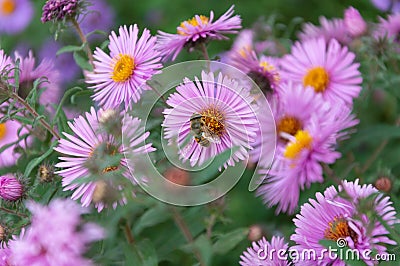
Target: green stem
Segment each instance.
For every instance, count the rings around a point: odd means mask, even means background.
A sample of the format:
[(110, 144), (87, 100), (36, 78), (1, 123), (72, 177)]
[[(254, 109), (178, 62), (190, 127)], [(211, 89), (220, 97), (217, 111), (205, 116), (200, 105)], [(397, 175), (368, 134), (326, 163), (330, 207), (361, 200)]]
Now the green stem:
[(201, 266), (205, 266), (205, 264), (200, 254), (200, 253), (194, 245), (194, 240), (193, 236), (190, 231), (182, 216), (180, 214), (176, 207), (170, 207), (171, 212), (173, 216), (173, 218), (176, 224), (184, 236), (187, 242), (192, 245), (195, 257), (196, 257)]
[(27, 218), (28, 216), (24, 214), (16, 212), (17, 211), (12, 210), (2, 207), (0, 207), (0, 210), (4, 211), (4, 212), (18, 216), (23, 218)]
[[(11, 98), (15, 99), (17, 102), (24, 106), (27, 111), (33, 116), (36, 118), (40, 116), (35, 109), (30, 106), (24, 99), (20, 97), (17, 93), (13, 92), (11, 95)], [(39, 121), (43, 126), (45, 128), (55, 137), (58, 139), (60, 139), (61, 138), (59, 134), (55, 131), (53, 127), (52, 128), (43, 117), (39, 117)]]
[(86, 37), (83, 33), (81, 28), (79, 24), (74, 17), (73, 19), (72, 17), (71, 21), (77, 32), (81, 40), (84, 45), (84, 48), (87, 54), (89, 61), (89, 62), (92, 66), (94, 69), (94, 62), (93, 64), (94, 59), (93, 55)]

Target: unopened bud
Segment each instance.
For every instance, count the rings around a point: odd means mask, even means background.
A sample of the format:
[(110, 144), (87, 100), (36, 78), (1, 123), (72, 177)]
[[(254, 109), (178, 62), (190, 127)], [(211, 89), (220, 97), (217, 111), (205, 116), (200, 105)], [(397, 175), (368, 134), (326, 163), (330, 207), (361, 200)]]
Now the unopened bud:
[(24, 188), (20, 181), (14, 176), (10, 174), (7, 174), (3, 176), (0, 176), (0, 198), (1, 198), (8, 201), (16, 201), (22, 198), (24, 194)]
[(263, 236), (264, 234), (263, 230), (261, 226), (257, 224), (253, 224), (255, 225), (250, 226), (248, 236), (248, 240), (252, 241), (256, 241), (260, 240)]
[(122, 118), (120, 114), (120, 113), (113, 109), (107, 109), (101, 113), (98, 119), (100, 124), (105, 131), (115, 136), (121, 136), (122, 132)]
[(375, 187), (380, 191), (385, 192), (387, 193), (391, 191), (392, 186), (392, 182), (390, 178), (383, 176), (384, 177), (379, 177), (375, 182)]
[(185, 186), (189, 185), (190, 181), (189, 174), (187, 171), (174, 167), (170, 167), (172, 168), (167, 169), (164, 174), (165, 178), (171, 182), (176, 184)]
[(40, 182), (44, 183), (53, 181), (54, 179), (54, 167), (51, 165), (47, 164), (43, 164), (39, 166), (38, 171), (38, 176), (40, 180)]
[(4, 241), (6, 238), (6, 230), (0, 223), (0, 242)]
[(92, 200), (94, 203), (98, 203), (102, 202), (103, 203), (110, 204), (116, 201), (118, 196), (118, 192), (107, 182), (103, 180), (100, 180), (95, 182), (95, 188), (92, 196)]
[(352, 7), (349, 7), (349, 8), (345, 10), (344, 17), (344, 23), (348, 33), (353, 37), (358, 37), (363, 35), (367, 30), (367, 24), (360, 14), (358, 10)]

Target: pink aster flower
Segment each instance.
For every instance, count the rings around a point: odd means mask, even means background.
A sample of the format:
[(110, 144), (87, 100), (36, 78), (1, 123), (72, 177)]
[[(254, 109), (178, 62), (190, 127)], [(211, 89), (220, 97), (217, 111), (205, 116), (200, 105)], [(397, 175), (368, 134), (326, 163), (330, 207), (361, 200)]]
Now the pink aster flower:
[[(254, 142), (258, 125), (256, 116), (251, 104), (253, 100), (248, 90), (239, 85), (238, 81), (228, 78), (220, 73), (215, 78), (212, 72), (208, 73), (202, 72), (201, 81), (195, 76), (195, 81), (185, 78), (183, 83), (176, 87), (177, 92), (170, 95), (166, 103), (173, 108), (164, 110), (165, 118), (162, 125), (165, 129), (165, 136), (172, 144), (177, 136), (177, 142), (181, 159), (185, 161), (189, 159), (192, 166), (202, 164), (207, 160), (217, 155), (230, 148), (239, 147), (224, 165), (224, 167), (231, 165), (238, 161), (247, 159), (248, 155), (248, 149), (252, 149), (250, 144)], [(187, 137), (191, 137), (189, 143), (184, 147)]]
[(57, 70), (55, 70), (53, 61), (47, 59), (43, 59), (36, 67), (36, 60), (33, 56), (32, 51), (29, 51), (28, 57), (22, 57), (17, 51), (15, 54), (15, 60), (20, 60), (19, 70), (20, 68), (19, 87), (18, 94), (23, 98), (27, 97), (32, 89), (34, 81), (40, 78), (42, 82), (38, 85), (38, 93), (41, 93), (39, 100), (40, 105), (48, 106), (51, 104), (56, 104), (60, 99), (62, 93), (59, 84), (59, 74)]
[[(8, 120), (4, 123), (0, 123), (0, 148), (9, 145), (9, 147), (2, 151), (0, 157), (0, 168), (14, 165), (19, 157), (20, 157), (20, 153), (16, 152), (16, 148), (19, 147), (25, 148), (26, 146), (24, 140), (19, 140), (22, 136), (29, 133), (27, 129), (24, 126), (18, 134), (18, 130), (23, 126), (17, 121), (12, 120)], [(28, 138), (27, 141), (28, 145), (30, 142), (30, 138)], [(5, 106), (5, 103), (0, 106)]]
[(270, 243), (263, 237), (261, 240), (252, 242), (252, 246), (248, 248), (243, 253), (240, 257), (240, 261), (239, 264), (243, 266), (284, 266), (291, 265), (287, 259), (282, 259), (284, 253), (287, 257), (286, 252), (288, 248), (288, 244), (284, 242), (284, 238), (278, 237), (273, 236)]
[(137, 25), (129, 26), (129, 29), (125, 26), (119, 28), (119, 37), (113, 31), (109, 37), (110, 41), (109, 47), (110, 55), (108, 55), (98, 47), (94, 53), (94, 72), (87, 75), (88, 76), (87, 83), (96, 84), (91, 87), (95, 92), (93, 99), (106, 109), (118, 108), (123, 102), (127, 108), (132, 100), (135, 104), (140, 98), (142, 91), (148, 89), (144, 84), (155, 74), (160, 73), (159, 69), (162, 67), (160, 60), (159, 52), (154, 49), (156, 41), (156, 37), (152, 37), (149, 30), (145, 29), (139, 39), (138, 35), (139, 31)]
[(8, 55), (4, 53), (4, 50), (0, 50), (0, 75), (7, 78), (9, 83), (13, 83), (12, 76), (13, 78), (13, 70), (12, 72), (13, 67), (13, 63), (11, 59)]
[[(65, 190), (74, 190), (72, 197), (73, 200), (81, 199), (82, 206), (88, 206), (93, 200), (93, 196), (96, 186), (95, 182), (77, 183), (76, 180), (88, 178), (91, 173), (91, 160), (96, 160), (100, 157), (118, 155), (122, 155), (126, 152), (132, 152), (138, 155), (148, 153), (155, 150), (149, 143), (144, 146), (139, 145), (149, 136), (148, 132), (141, 135), (140, 130), (140, 125), (141, 121), (128, 115), (124, 117), (123, 123), (120, 131), (126, 132), (126, 138), (129, 142), (128, 146), (122, 145), (119, 140), (110, 134), (102, 131), (100, 122), (105, 111), (101, 110), (97, 111), (92, 107), (89, 113), (74, 119), (74, 121), (68, 123), (74, 134), (63, 133), (66, 139), (61, 139), (55, 150), (63, 154), (59, 159), (62, 161), (54, 166), (64, 169), (55, 172), (63, 177), (62, 184)], [(95, 165), (95, 167), (105, 167), (100, 170), (99, 175), (117, 171), (122, 171), (122, 175), (129, 180), (136, 184), (141, 181), (130, 175), (127, 166), (126, 158), (121, 158), (119, 164), (106, 166)], [(119, 201), (121, 205), (126, 203), (125, 197), (119, 197), (120, 199), (112, 204), (115, 209)], [(106, 203), (100, 202), (95, 204), (99, 211), (108, 206)], [(115, 189), (119, 190), (120, 188), (117, 184)]]
[(7, 175), (0, 176), (0, 198), (4, 200), (11, 201), (16, 201), (22, 198), (24, 194), (24, 188), (20, 181), (14, 176), (10, 174), (5, 174)]
[(81, 215), (88, 212), (71, 200), (59, 199), (55, 199), (47, 206), (43, 206), (37, 203), (31, 201), (27, 205), (32, 214), (31, 224), (24, 234), (10, 244), (11, 253), (9, 260), (11, 264), (16, 266), (29, 265), (57, 265), (61, 266), (74, 265), (94, 265), (92, 261), (83, 256), (91, 242), (97, 241), (105, 237), (105, 233), (103, 229), (94, 223), (82, 223)]
[(371, 0), (372, 4), (378, 9), (385, 12), (389, 11), (393, 13), (396, 13), (400, 11), (400, 1), (398, 0)]
[(355, 54), (348, 51), (348, 47), (343, 47), (334, 39), (327, 43), (323, 38), (300, 42), (296, 42), (292, 48), (291, 54), (284, 56), (280, 62), (282, 69), (282, 75), (288, 79), (313, 88), (317, 93), (321, 93), (324, 99), (334, 104), (343, 101), (347, 104), (352, 104), (352, 100), (358, 96), (362, 88), (361, 86), (362, 80), (361, 74), (358, 69), (360, 64), (354, 62)]
[(212, 10), (209, 17), (202, 15), (196, 15), (192, 18), (181, 23), (179, 27), (177, 27), (177, 33), (175, 34), (166, 33), (162, 31), (158, 31), (157, 49), (162, 53), (164, 60), (168, 60), (171, 56), (173, 61), (184, 47), (188, 47), (190, 52), (199, 43), (214, 39), (219, 40), (228, 39), (224, 34), (237, 33), (237, 29), (241, 29), (241, 21), (240, 16), (237, 15), (233, 16), (234, 10), (234, 6), (231, 6), (220, 18), (214, 21), (214, 14)]
[(387, 20), (383, 19), (384, 18), (379, 18), (380, 22), (374, 34), (377, 37), (382, 37), (380, 38), (386, 37), (394, 40), (397, 41), (398, 36), (400, 32), (400, 13), (394, 13), (396, 14), (388, 15)]
[[(318, 113), (311, 114), (310, 118), (303, 117), (302, 121), (296, 116), (283, 115), (277, 123), (277, 128), (279, 139), (272, 168), (270, 169), (261, 170), (260, 173), (265, 175), (264, 183), (257, 189), (257, 195), (262, 197), (264, 202), (270, 207), (278, 205), (276, 212), (282, 212), (293, 213), (298, 203), (300, 190), (307, 188), (313, 183), (318, 182), (323, 182), (323, 172), (321, 164), (330, 164), (340, 157), (340, 153), (336, 151), (335, 152), (337, 141), (344, 138), (348, 132), (343, 131), (359, 123), (351, 114), (351, 110), (343, 106), (335, 106), (324, 106)], [(302, 124), (297, 121), (306, 122), (306, 124)], [(313, 110), (311, 105), (309, 110)], [(288, 134), (289, 130), (293, 131)]]
[[(322, 259), (318, 257), (318, 265), (347, 265), (341, 259), (338, 252), (338, 258), (334, 259), (326, 253), (321, 252), (326, 248), (319, 243), (322, 239), (337, 241), (338, 245), (331, 248), (336, 248), (346, 246), (351, 249), (358, 251), (360, 259), (369, 265), (375, 264), (372, 253), (366, 254), (366, 250), (375, 251), (379, 254), (387, 254), (386, 244), (395, 245), (397, 243), (389, 238), (389, 233), (381, 222), (375, 217), (381, 217), (381, 219), (391, 226), (398, 222), (395, 210), (389, 197), (386, 197), (378, 192), (372, 185), (359, 185), (358, 179), (355, 182), (344, 181), (337, 189), (332, 186), (326, 189), (324, 193), (316, 193), (316, 200), (312, 199), (301, 207), (301, 210), (294, 220), (296, 228), (295, 233), (291, 236), (291, 240), (295, 241), (297, 245), (292, 248), (297, 250), (300, 254), (303, 249), (313, 249), (317, 254), (325, 256)], [(305, 261), (300, 265), (316, 265), (315, 259), (309, 261)]]
[(352, 7), (350, 7), (345, 10), (344, 15), (344, 23), (346, 27), (349, 34), (353, 37), (358, 37), (363, 35), (367, 30), (367, 24), (363, 18), (362, 17), (358, 10)]
[(322, 37), (327, 43), (334, 38), (342, 44), (348, 44), (351, 40), (351, 39), (347, 32), (344, 21), (343, 19), (335, 18), (329, 20), (322, 16), (319, 19), (319, 21), (321, 26), (316, 26), (310, 23), (304, 23), (302, 31), (298, 35), (299, 39), (303, 42), (312, 39), (317, 39)]
[(17, 34), (23, 31), (29, 24), (34, 14), (34, 9), (31, 1), (27, 0), (0, 0), (0, 32), (8, 34)]

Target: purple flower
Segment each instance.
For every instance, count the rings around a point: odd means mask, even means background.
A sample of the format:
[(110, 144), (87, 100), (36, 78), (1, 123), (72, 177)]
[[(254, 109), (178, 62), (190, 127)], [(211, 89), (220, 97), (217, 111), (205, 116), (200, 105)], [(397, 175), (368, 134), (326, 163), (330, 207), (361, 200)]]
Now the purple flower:
[[(3, 147), (7, 145), (11, 145), (9, 147), (1, 152), (0, 159), (0, 168), (14, 165), (20, 156), (20, 154), (15, 151), (15, 147), (20, 147), (25, 148), (25, 141), (18, 141), (20, 136), (28, 133), (28, 131), (24, 126), (18, 135), (18, 130), (23, 126), (17, 121), (12, 120), (8, 120), (4, 123), (0, 123), (0, 147)], [(26, 143), (30, 144), (31, 138), (28, 138)], [(4, 107), (7, 105), (3, 103), (0, 107)]]
[(382, 38), (387, 37), (394, 40), (397, 42), (399, 41), (397, 39), (400, 32), (400, 13), (394, 13), (396, 14), (388, 15), (387, 20), (383, 19), (384, 18), (379, 18), (380, 22), (375, 32), (374, 31), (374, 36)]
[(34, 14), (34, 9), (31, 1), (27, 0), (0, 0), (0, 33), (13, 34), (17, 34), (24, 30), (29, 24)]
[(32, 217), (31, 224), (24, 234), (10, 244), (11, 254), (9, 258), (11, 265), (19, 266), (26, 265), (57, 265), (61, 266), (74, 265), (93, 265), (92, 261), (83, 256), (87, 249), (90, 243), (104, 238), (105, 234), (104, 229), (93, 223), (83, 223), (80, 216), (87, 212), (74, 202), (70, 200), (60, 199), (55, 199), (46, 207), (32, 201), (26, 205), (32, 213)]
[[(264, 202), (270, 207), (278, 204), (277, 213), (282, 212), (293, 213), (298, 203), (300, 191), (314, 183), (323, 181), (322, 168), (321, 163), (332, 164), (341, 154), (335, 151), (337, 141), (347, 136), (344, 130), (359, 123), (351, 114), (351, 109), (343, 105), (331, 105), (323, 101), (321, 95), (300, 85), (296, 86), (287, 83), (274, 99), (272, 109), (274, 114), (277, 134), (277, 147), (273, 164), (270, 170), (266, 164), (260, 164), (266, 168), (260, 171), (266, 178), (257, 191), (257, 195), (262, 197)], [(261, 158), (268, 155), (261, 154)], [(261, 143), (266, 146), (269, 143)]]
[(299, 33), (298, 38), (303, 42), (307, 41), (311, 39), (315, 39), (322, 38), (328, 43), (330, 40), (335, 39), (342, 44), (347, 44), (352, 40), (347, 33), (347, 30), (343, 19), (335, 18), (329, 20), (322, 16), (319, 19), (321, 26), (319, 27), (309, 23), (304, 24), (303, 27), (302, 32)]
[(344, 15), (344, 23), (346, 27), (349, 34), (353, 37), (358, 37), (363, 35), (367, 30), (367, 24), (360, 14), (358, 10), (352, 7), (350, 7), (345, 10)]
[(396, 12), (400, 11), (400, 1), (398, 0), (371, 0), (372, 4), (378, 9), (385, 12), (390, 11), (393, 13), (398, 13)]
[(148, 89), (145, 83), (155, 74), (160, 73), (159, 69), (162, 67), (159, 54), (154, 48), (156, 41), (156, 37), (152, 37), (149, 30), (144, 29), (142, 36), (138, 37), (139, 30), (136, 24), (129, 26), (129, 29), (125, 26), (119, 28), (119, 37), (113, 31), (109, 37), (110, 41), (109, 47), (110, 55), (108, 55), (99, 48), (97, 48), (94, 54), (94, 72), (89, 74), (86, 82), (95, 85), (91, 87), (95, 92), (93, 99), (99, 103), (99, 105), (106, 109), (118, 108), (123, 103), (128, 107), (131, 101), (138, 102), (143, 90)]
[(42, 14), (41, 21), (44, 23), (50, 21), (62, 21), (64, 18), (73, 17), (77, 12), (79, 1), (77, 0), (48, 0), (45, 4), (42, 9)]
[[(253, 99), (250, 95), (248, 90), (239, 85), (238, 81), (229, 78), (220, 73), (214, 79), (214, 74), (202, 72), (200, 81), (196, 76), (194, 82), (187, 78), (176, 88), (177, 92), (169, 96), (167, 102), (172, 108), (164, 110), (165, 118), (162, 125), (165, 129), (165, 136), (172, 145), (173, 139), (177, 137), (180, 156), (185, 161), (189, 159), (192, 166), (202, 164), (207, 160), (221, 153), (225, 150), (237, 146), (239, 149), (233, 153), (231, 157), (224, 165), (225, 169), (228, 165), (234, 165), (236, 161), (245, 160), (248, 156), (248, 149), (252, 149), (250, 143), (254, 142), (257, 130), (259, 128), (254, 110), (252, 108), (251, 103)], [(189, 135), (190, 139), (189, 143), (184, 147), (185, 140)], [(195, 129), (199, 123), (202, 128)], [(195, 122), (195, 127), (190, 125)]]
[(24, 194), (24, 188), (20, 181), (14, 176), (10, 174), (5, 174), (7, 175), (0, 176), (0, 198), (4, 200), (11, 201), (16, 201), (22, 198)]
[(354, 62), (355, 54), (349, 51), (347, 47), (343, 47), (334, 39), (327, 43), (323, 38), (300, 42), (296, 42), (292, 48), (291, 54), (284, 56), (281, 61), (282, 75), (288, 80), (299, 83), (314, 89), (318, 93), (322, 94), (324, 99), (334, 104), (343, 101), (347, 104), (352, 104), (352, 100), (358, 96), (361, 90), (362, 76), (358, 69), (360, 64)]
[[(87, 34), (96, 30), (100, 30), (105, 32), (109, 32), (109, 31), (113, 25), (115, 16), (114, 11), (107, 3), (106, 1), (102, 0), (93, 0), (88, 3), (92, 4), (88, 6), (82, 21), (81, 20), (80, 26), (83, 32)], [(89, 40), (94, 38), (97, 35), (90, 35), (88, 38)]]
[(38, 102), (42, 105), (47, 106), (58, 103), (60, 99), (61, 95), (61, 90), (59, 86), (59, 73), (54, 68), (54, 62), (48, 59), (43, 59), (40, 64), (36, 66), (36, 60), (33, 56), (33, 54), (30, 50), (28, 57), (22, 57), (19, 53), (15, 52), (15, 60), (20, 60), (19, 70), (20, 68), (19, 87), (18, 94), (23, 98), (27, 97), (33, 88), (34, 81), (41, 78), (42, 82), (38, 85), (37, 89), (41, 94)]
[[(124, 146), (113, 136), (105, 132), (101, 132), (100, 122), (101, 118), (106, 111), (100, 109), (97, 113), (92, 106), (90, 113), (74, 119), (74, 121), (68, 123), (74, 134), (63, 133), (66, 139), (61, 139), (55, 150), (65, 155), (59, 158), (61, 161), (55, 166), (64, 169), (55, 172), (63, 177), (62, 184), (65, 190), (74, 190), (72, 197), (73, 200), (81, 199), (82, 206), (89, 206), (92, 201), (94, 191), (96, 187), (95, 182), (77, 183), (76, 180), (84, 179), (89, 177), (91, 171), (89, 162), (99, 157), (103, 156), (123, 155), (125, 151), (137, 154), (145, 154), (155, 150), (149, 143), (144, 146), (139, 145), (149, 136), (148, 132), (144, 134), (140, 135), (140, 120), (126, 115), (123, 121), (122, 131), (126, 132), (126, 137), (129, 141), (129, 146)], [(141, 182), (131, 175), (127, 168), (126, 158), (122, 158), (118, 165), (109, 165), (100, 170), (100, 175), (119, 170), (121, 170), (124, 177), (135, 183)], [(108, 204), (101, 202), (95, 204), (99, 212)], [(125, 197), (120, 197), (119, 201), (112, 204), (115, 209), (118, 202), (125, 205), (126, 201)], [(115, 189), (120, 189), (117, 184)]]
[[(316, 193), (316, 200), (312, 199), (301, 207), (301, 210), (294, 220), (296, 228), (295, 233), (291, 236), (291, 240), (295, 241), (297, 245), (292, 248), (296, 250), (300, 253), (303, 249), (312, 249), (319, 255), (323, 255), (323, 258), (318, 258), (318, 265), (345, 265), (344, 261), (340, 260), (340, 257), (334, 259), (321, 251), (326, 248), (319, 243), (322, 239), (336, 241), (339, 246), (334, 248), (343, 247), (344, 245), (353, 250), (358, 250), (361, 259), (369, 265), (373, 265), (374, 261), (364, 255), (365, 250), (375, 251), (379, 254), (387, 254), (385, 244), (396, 245), (396, 242), (389, 238), (389, 233), (381, 222), (375, 217), (381, 217), (381, 219), (391, 226), (398, 222), (395, 210), (389, 197), (386, 197), (378, 192), (372, 185), (360, 185), (358, 179), (354, 182), (344, 181), (337, 189), (332, 186), (326, 189), (324, 193)], [(316, 259), (300, 264), (302, 265), (315, 265)]]
[(240, 16), (237, 15), (233, 16), (234, 10), (234, 6), (231, 6), (220, 18), (213, 22), (214, 15), (212, 10), (209, 17), (202, 15), (196, 15), (192, 18), (181, 23), (179, 27), (177, 27), (177, 34), (166, 33), (162, 31), (158, 31), (157, 49), (162, 53), (164, 60), (166, 60), (171, 57), (173, 61), (185, 46), (191, 50), (197, 43), (215, 39), (220, 40), (228, 38), (223, 34), (236, 33), (238, 32), (236, 30), (241, 28), (241, 21)]
[(284, 242), (284, 238), (278, 237), (273, 236), (270, 243), (263, 237), (261, 240), (252, 242), (252, 246), (248, 248), (243, 253), (240, 257), (240, 261), (239, 264), (243, 266), (286, 266), (291, 264), (286, 259), (282, 259), (283, 255), (282, 255), (288, 248), (288, 244)]
[(73, 81), (80, 72), (80, 68), (76, 64), (74, 59), (72, 53), (63, 53), (59, 55), (56, 55), (57, 52), (61, 47), (60, 43), (57, 42), (52, 39), (47, 39), (44, 43), (39, 53), (39, 57), (41, 61), (50, 61), (54, 62), (54, 68), (58, 73), (62, 73), (62, 75), (59, 75), (60, 82), (67, 83)]

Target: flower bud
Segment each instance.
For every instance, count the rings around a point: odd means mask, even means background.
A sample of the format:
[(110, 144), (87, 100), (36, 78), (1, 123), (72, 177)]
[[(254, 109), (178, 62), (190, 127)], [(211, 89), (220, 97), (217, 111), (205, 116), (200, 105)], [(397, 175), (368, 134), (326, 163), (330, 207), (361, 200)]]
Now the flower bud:
[(38, 171), (38, 176), (40, 180), (40, 182), (44, 183), (53, 181), (54, 177), (54, 167), (51, 165), (45, 164), (43, 164), (39, 166)]
[(24, 188), (20, 181), (17, 178), (10, 174), (7, 174), (3, 176), (0, 176), (0, 198), (1, 198), (8, 201), (16, 201), (22, 198), (24, 194)]
[(6, 230), (0, 223), (0, 242), (4, 241), (6, 238)]
[(263, 229), (260, 225), (256, 224), (250, 226), (248, 236), (248, 240), (252, 241), (256, 241), (260, 240), (263, 236), (264, 234)]
[(367, 24), (364, 20), (360, 14), (358, 10), (352, 7), (350, 7), (345, 10), (344, 17), (344, 23), (348, 33), (353, 37), (358, 37), (363, 35), (367, 30)]
[(185, 186), (189, 185), (190, 181), (189, 177), (189, 173), (187, 171), (174, 167), (170, 167), (172, 168), (167, 169), (164, 174), (165, 178), (171, 182), (176, 184)]
[(114, 202), (118, 199), (118, 192), (104, 180), (99, 180), (95, 182), (95, 188), (92, 196), (92, 200), (94, 203), (98, 203), (102, 202), (103, 203), (110, 204)]
[(42, 14), (41, 21), (44, 23), (50, 21), (61, 21), (69, 17), (73, 17), (77, 14), (78, 6), (78, 0), (48, 0), (45, 4), (42, 9), (43, 13)]
[(375, 187), (380, 191), (385, 192), (387, 193), (391, 191), (392, 186), (392, 182), (390, 178), (383, 176), (381, 177), (379, 177), (375, 182)]

